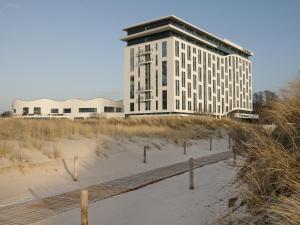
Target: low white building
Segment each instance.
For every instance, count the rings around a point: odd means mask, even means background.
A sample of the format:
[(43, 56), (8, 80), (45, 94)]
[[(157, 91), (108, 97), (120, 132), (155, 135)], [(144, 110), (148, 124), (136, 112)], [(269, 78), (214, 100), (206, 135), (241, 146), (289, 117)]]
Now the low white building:
[(81, 119), (85, 119), (91, 117), (101, 117), (101, 116), (109, 118), (112, 117), (123, 117), (123, 100), (117, 101), (101, 98), (94, 98), (96, 99), (87, 100), (71, 99), (63, 101), (56, 101), (48, 99), (40, 99), (31, 101), (15, 100), (13, 103), (13, 117), (30, 118), (58, 118)]

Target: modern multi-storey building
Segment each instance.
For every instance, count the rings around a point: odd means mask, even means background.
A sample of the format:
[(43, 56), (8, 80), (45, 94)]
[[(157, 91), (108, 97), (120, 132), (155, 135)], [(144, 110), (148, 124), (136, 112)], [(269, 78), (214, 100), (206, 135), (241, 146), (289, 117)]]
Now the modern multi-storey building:
[(226, 116), (235, 112), (244, 113), (252, 111), (252, 63), (249, 58), (254, 53), (228, 40), (217, 37), (175, 16), (165, 17), (131, 26), (125, 28), (127, 35), (120, 40), (127, 42), (125, 49), (125, 72), (124, 111), (126, 116), (134, 115), (161, 114), (209, 114), (219, 116)]

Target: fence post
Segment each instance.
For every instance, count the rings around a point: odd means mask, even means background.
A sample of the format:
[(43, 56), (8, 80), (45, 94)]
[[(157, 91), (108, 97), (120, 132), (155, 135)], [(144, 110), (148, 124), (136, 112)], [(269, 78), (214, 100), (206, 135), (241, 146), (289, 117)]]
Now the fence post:
[(88, 190), (82, 190), (81, 193), (81, 225), (88, 225)]
[(143, 163), (147, 163), (147, 146), (144, 146), (144, 152), (143, 159)]
[(212, 137), (210, 137), (210, 151), (212, 151)]
[(186, 151), (187, 145), (186, 141), (184, 141), (184, 155), (186, 155)]
[(190, 158), (189, 161), (190, 168), (189, 177), (189, 188), (190, 190), (194, 189), (194, 175), (193, 171), (194, 167), (193, 158)]
[(78, 181), (79, 177), (78, 168), (78, 156), (77, 154), (74, 158), (74, 175), (73, 179), (74, 181)]
[(232, 149), (233, 149), (233, 153), (234, 165), (236, 165), (236, 159), (237, 155), (236, 150), (236, 145), (234, 145)]

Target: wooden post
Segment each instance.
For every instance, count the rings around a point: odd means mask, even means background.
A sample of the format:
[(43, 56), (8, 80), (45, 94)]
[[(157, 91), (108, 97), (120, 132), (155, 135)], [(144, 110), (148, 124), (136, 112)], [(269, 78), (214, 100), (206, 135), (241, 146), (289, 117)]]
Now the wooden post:
[(184, 155), (186, 155), (186, 149), (187, 145), (186, 141), (184, 141)]
[(210, 137), (210, 151), (212, 151), (212, 137)]
[(74, 158), (74, 172), (73, 179), (74, 181), (78, 181), (79, 177), (78, 168), (78, 156), (77, 154)]
[(81, 193), (81, 225), (88, 225), (88, 190), (82, 190)]
[(229, 133), (228, 138), (228, 147), (230, 150), (231, 146), (231, 137)]
[(144, 155), (143, 159), (143, 163), (147, 163), (147, 158), (146, 160), (147, 156), (147, 146), (144, 146), (144, 153), (143, 157)]
[(189, 188), (190, 190), (194, 189), (194, 175), (193, 171), (194, 167), (193, 158), (190, 158), (189, 161), (190, 168), (189, 179)]
[(237, 155), (236, 150), (236, 145), (234, 145), (232, 149), (233, 149), (233, 153), (234, 165), (236, 165), (236, 159)]

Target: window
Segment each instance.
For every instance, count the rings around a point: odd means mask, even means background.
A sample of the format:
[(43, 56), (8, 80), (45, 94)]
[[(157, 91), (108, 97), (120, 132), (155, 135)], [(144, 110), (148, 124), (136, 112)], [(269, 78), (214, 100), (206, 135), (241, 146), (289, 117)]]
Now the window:
[(34, 114), (37, 115), (41, 115), (41, 108), (39, 107), (34, 107)]
[(182, 87), (185, 87), (186, 80), (185, 77), (185, 72), (182, 72)]
[(131, 72), (134, 71), (134, 48), (131, 48), (130, 51), (130, 70)]
[(155, 65), (158, 66), (158, 55), (156, 53), (155, 60)]
[(116, 107), (116, 112), (122, 112), (122, 108), (120, 107)]
[(156, 110), (158, 110), (158, 101), (156, 99)]
[(23, 107), (23, 111), (22, 115), (28, 115), (29, 113), (29, 108), (27, 107)]
[[(79, 113), (96, 113), (97, 112), (97, 108), (79, 108)], [(104, 110), (105, 112), (105, 108), (104, 106)], [(110, 107), (108, 108), (112, 108), (114, 107)]]
[(208, 53), (208, 67), (211, 67), (211, 54)]
[(131, 76), (130, 79), (130, 98), (133, 99), (134, 97), (134, 76)]
[(185, 110), (186, 108), (186, 92), (184, 91), (182, 91), (182, 110)]
[(202, 82), (202, 69), (200, 66), (198, 69), (198, 81), (201, 82)]
[(185, 47), (185, 44), (183, 43), (181, 45), (181, 47), (184, 51)]
[(163, 61), (162, 64), (162, 86), (166, 86), (167, 84), (167, 61)]
[(193, 71), (196, 71), (196, 67), (197, 69), (196, 64), (196, 57), (193, 57)]
[(63, 113), (71, 113), (71, 108), (64, 108), (63, 111)]
[(168, 42), (164, 41), (162, 43), (162, 57), (166, 57), (167, 55), (167, 43)]
[(176, 80), (175, 83), (176, 89), (175, 87), (176, 95), (177, 96), (179, 96), (180, 89), (179, 84), (179, 80)]
[(185, 53), (182, 53), (181, 56), (181, 67), (184, 68), (185, 68)]
[(198, 50), (198, 63), (201, 64), (202, 63), (201, 50)]
[(134, 110), (134, 103), (130, 103), (130, 111), (133, 112)]
[(202, 98), (202, 85), (198, 85), (198, 96), (201, 101)]
[(158, 95), (158, 72), (156, 69), (156, 98)]
[(191, 98), (191, 84), (192, 83), (188, 82), (188, 98)]
[(104, 112), (114, 112), (114, 107), (104, 106)]
[(179, 57), (179, 42), (177, 41), (175, 41), (175, 56), (178, 57)]
[(197, 89), (197, 85), (195, 84), (197, 84), (197, 80), (196, 75), (193, 75), (193, 89), (196, 90)]
[(162, 109), (165, 110), (167, 109), (167, 90), (163, 90), (162, 93)]
[(193, 95), (193, 110), (196, 111), (197, 111), (197, 95), (195, 92)]
[(191, 101), (188, 101), (188, 110), (191, 111), (192, 110), (191, 107)]
[(59, 109), (57, 108), (51, 108), (51, 113), (54, 114), (58, 114), (59, 113)]
[(188, 44), (187, 49), (187, 60), (189, 60), (190, 62), (191, 58), (191, 48)]
[(191, 79), (191, 64), (188, 64), (187, 67), (187, 78), (190, 79)]
[(176, 109), (179, 110), (180, 108), (180, 100), (176, 100)]
[(179, 76), (179, 61), (177, 60), (175, 60), (175, 72), (176, 76)]

